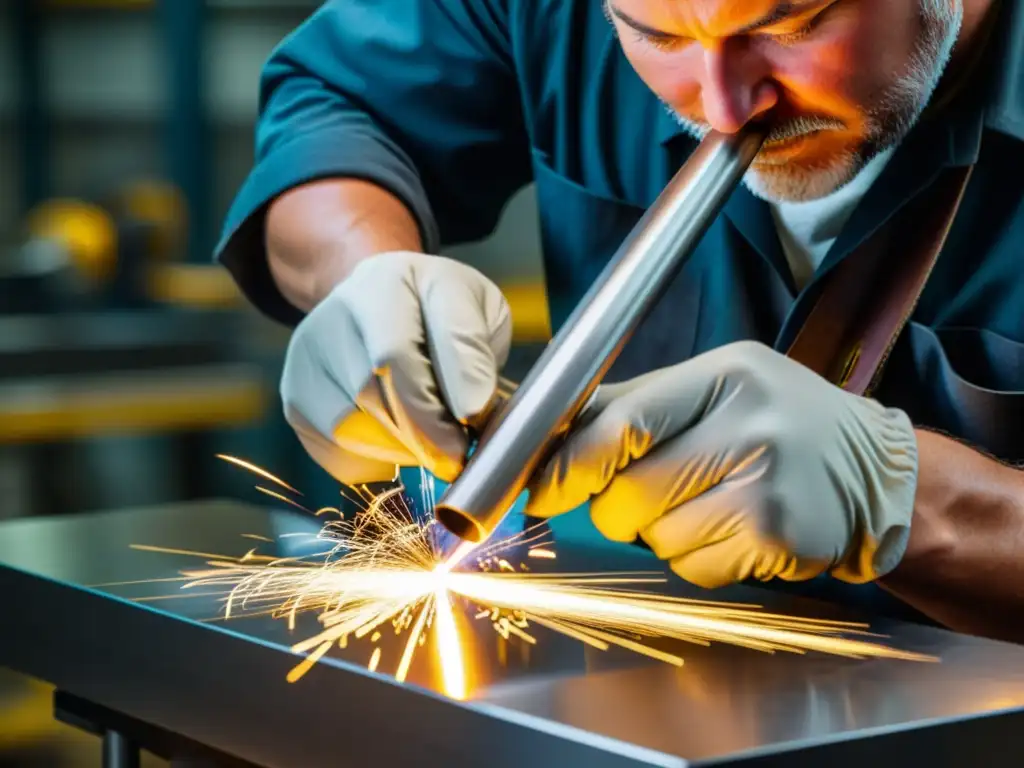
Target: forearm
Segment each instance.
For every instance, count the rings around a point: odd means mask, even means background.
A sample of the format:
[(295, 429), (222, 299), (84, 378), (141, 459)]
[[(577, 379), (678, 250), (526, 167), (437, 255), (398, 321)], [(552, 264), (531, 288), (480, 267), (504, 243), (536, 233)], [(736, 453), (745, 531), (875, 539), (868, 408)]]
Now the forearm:
[(919, 473), (914, 515), (907, 552), (901, 564), (879, 583), (906, 602), (953, 630), (1024, 643), (1024, 472), (998, 462), (954, 440), (926, 431), (918, 431)]
[(300, 186), (282, 195), (270, 205), (266, 219), (266, 238), (269, 268), (277, 286), (286, 299), (302, 311), (309, 312), (362, 260), (378, 253), (400, 250), (423, 250), (417, 222), (403, 203), (381, 187), (365, 181), (346, 179), (330, 179)]

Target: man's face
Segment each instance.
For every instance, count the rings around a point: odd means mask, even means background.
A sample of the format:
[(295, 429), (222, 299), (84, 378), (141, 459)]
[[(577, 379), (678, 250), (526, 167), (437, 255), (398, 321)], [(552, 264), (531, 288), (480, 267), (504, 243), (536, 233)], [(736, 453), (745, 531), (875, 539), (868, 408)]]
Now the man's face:
[(946, 64), (961, 27), (960, 0), (630, 0), (607, 0), (607, 9), (628, 58), (640, 76), (688, 131), (699, 138), (710, 128), (733, 133), (750, 120), (767, 119), (773, 129), (745, 181), (753, 193), (770, 200), (810, 200), (832, 193), (855, 176), (872, 157), (904, 138), (925, 107)]

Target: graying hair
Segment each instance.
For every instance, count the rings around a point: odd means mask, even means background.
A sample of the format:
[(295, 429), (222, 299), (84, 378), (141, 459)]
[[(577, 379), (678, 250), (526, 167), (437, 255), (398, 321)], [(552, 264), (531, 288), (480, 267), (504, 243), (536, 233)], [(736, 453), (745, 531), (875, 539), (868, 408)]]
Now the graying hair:
[(930, 17), (944, 23), (954, 23), (962, 13), (962, 0), (922, 0), (922, 7), (925, 14)]

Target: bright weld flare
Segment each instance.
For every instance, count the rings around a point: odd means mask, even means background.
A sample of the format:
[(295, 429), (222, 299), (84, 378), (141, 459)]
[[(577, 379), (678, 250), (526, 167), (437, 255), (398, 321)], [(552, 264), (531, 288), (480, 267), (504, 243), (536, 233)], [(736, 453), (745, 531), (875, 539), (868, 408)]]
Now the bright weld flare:
[[(369, 639), (374, 644), (389, 624), (397, 635), (408, 633), (394, 675), (404, 681), (428, 632), (432, 630), (445, 693), (459, 700), (467, 696), (465, 663), (453, 606), (455, 596), (471, 604), (477, 618), (490, 621), (499, 636), (536, 644), (531, 623), (603, 650), (615, 646), (675, 665), (684, 663), (679, 655), (648, 646), (652, 639), (674, 639), (702, 645), (723, 642), (763, 651), (818, 652), (851, 657), (935, 661), (934, 657), (901, 651), (867, 639), (864, 625), (770, 614), (751, 606), (668, 597), (638, 590), (642, 585), (666, 581), (663, 574), (568, 573), (552, 575), (524, 573), (500, 554), (514, 547), (527, 547), (527, 557), (553, 559), (555, 552), (534, 527), (501, 541), (461, 545), (447, 557), (437, 549), (436, 520), (423, 524), (414, 521), (400, 486), (373, 497), (367, 487), (352, 489), (367, 507), (351, 520), (339, 516), (324, 525), (318, 537), (329, 551), (301, 557), (276, 558), (250, 553), (241, 558), (140, 546), (144, 550), (194, 555), (206, 560), (207, 569), (186, 571), (184, 589), (215, 587), (224, 590), (224, 618), (265, 614), (284, 619), (294, 628), (299, 614), (315, 614), (322, 630), (293, 645), (293, 652), (308, 654), (287, 677), (296, 682), (336, 644), (344, 649), (351, 639)], [(472, 553), (482, 573), (452, 570)], [(375, 671), (382, 661), (382, 649), (375, 646), (368, 668)], [(424, 474), (423, 500), (433, 503), (433, 488)]]
[(527, 555), (532, 558), (549, 559), (556, 559), (556, 553), (550, 550), (536, 548), (538, 549), (532, 549), (528, 551)]
[(527, 582), (520, 579), (486, 575), (453, 573), (449, 576), (448, 586), (451, 591), (478, 603), (522, 611), (527, 616), (581, 626), (582, 632), (619, 644), (623, 638), (612, 638), (587, 627), (601, 627), (616, 632), (690, 640), (715, 640), (765, 649), (786, 650), (792, 649), (811, 650), (853, 657), (878, 657), (922, 661), (934, 659), (927, 656), (897, 650), (873, 643), (817, 633), (831, 628), (794, 619), (758, 615), (754, 612), (735, 612), (731, 617), (727, 610), (711, 612), (702, 607), (647, 595), (629, 594), (615, 595), (602, 590), (592, 591), (578, 585), (560, 583), (557, 578)]
[(438, 573), (448, 573), (463, 562), (468, 555), (476, 549), (478, 545), (474, 542), (464, 541), (459, 544), (450, 557), (438, 565), (436, 569)]
[(465, 668), (460, 641), (450, 598), (447, 587), (447, 580), (452, 575), (445, 572), (437, 574), (439, 577), (434, 596), (436, 608), (437, 642), (444, 689), (450, 697), (460, 700), (465, 699), (467, 694)]

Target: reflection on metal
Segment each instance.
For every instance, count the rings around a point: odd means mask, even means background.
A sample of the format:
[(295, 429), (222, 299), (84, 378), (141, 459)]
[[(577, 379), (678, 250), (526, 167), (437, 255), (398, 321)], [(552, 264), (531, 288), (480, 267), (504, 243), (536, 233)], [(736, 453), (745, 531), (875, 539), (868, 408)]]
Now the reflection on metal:
[[(686, 666), (678, 668), (623, 653), (606, 653), (539, 629), (527, 666), (513, 645), (501, 667), (492, 626), (470, 622), (475, 692), (465, 703), (446, 700), (437, 670), (413, 663), (406, 686), (366, 672), (367, 646), (334, 647), (298, 686), (287, 683), (285, 673), (296, 661), (287, 624), (269, 619), (241, 620), (226, 627), (201, 621), (219, 614), (220, 595), (135, 604), (124, 598), (180, 593), (180, 582), (95, 586), (173, 576), (190, 561), (130, 550), (130, 542), (146, 541), (213, 553), (255, 545), (240, 532), (267, 534), (274, 519), (301, 533), (301, 515), (222, 503), (196, 504), (0, 524), (0, 590), (19, 597), (5, 603), (5, 632), (0, 635), (0, 663), (120, 712), (169, 738), (194, 740), (234, 758), (267, 767), (337, 764), (339, 744), (352, 765), (414, 765), (475, 766), (483, 755), (489, 768), (559, 765), (616, 768), (656, 765), (741, 766), (756, 751), (765, 765), (852, 765), (903, 768), (910, 753), (913, 765), (1019, 767), (1021, 758), (1014, 748), (1024, 721), (1024, 648), (902, 623), (873, 622), (898, 647), (942, 657), (941, 665), (760, 652), (718, 645), (685, 645)], [(562, 544), (557, 562), (561, 572), (586, 570), (633, 571), (650, 569), (656, 561), (634, 548), (592, 550)], [(844, 619), (846, 613), (759, 589), (735, 587), (713, 593), (714, 599), (764, 605), (767, 612)], [(401, 656), (404, 639), (383, 631), (381, 664)], [(65, 543), (71, 557), (47, 557), (32, 542)], [(669, 586), (678, 597), (707, 598), (709, 594), (674, 579)], [(321, 521), (308, 519), (307, 535), (315, 539)], [(314, 617), (299, 618), (301, 629), (318, 627)]]
[(710, 134), (653, 204), (545, 351), (511, 400), (489, 423), (463, 473), (438, 502), (437, 518), (457, 535), (474, 542), (484, 541), (498, 526), (552, 446), (584, 406), (640, 322), (655, 305), (662, 292), (688, 258), (749, 167), (765, 138), (761, 129), (751, 129), (735, 135)]
[[(658, 647), (658, 641), (673, 640), (697, 644), (724, 643), (766, 652), (817, 652), (849, 657), (936, 661), (934, 657), (903, 651), (864, 637), (866, 625), (767, 614), (751, 606), (673, 599), (650, 591), (665, 582), (663, 573), (536, 572), (524, 562), (534, 551), (553, 556), (551, 530), (543, 521), (504, 538), (499, 536), (474, 552), (475, 567), (454, 571), (452, 565), (462, 561), (467, 543), (460, 541), (451, 552), (451, 536), (438, 528), (429, 513), (419, 517), (409, 505), (405, 487), (398, 485), (376, 494), (364, 485), (346, 489), (362, 501), (361, 513), (349, 516), (332, 507), (313, 511), (294, 498), (263, 487), (257, 489), (326, 521), (317, 537), (325, 550), (300, 559), (266, 553), (262, 547), (248, 547), (244, 554), (193, 552), (136, 543), (132, 548), (169, 555), (194, 555), (198, 566), (182, 571), (182, 600), (199, 591), (208, 596), (223, 593), (225, 620), (265, 615), (283, 619), (294, 632), (300, 616), (315, 615), (320, 629), (292, 645), (292, 651), (308, 654), (288, 674), (289, 683), (302, 679), (336, 644), (343, 648), (368, 636), (373, 649), (367, 669), (377, 671), (382, 658), (380, 628), (390, 624), (405, 644), (393, 676), (404, 683), (420, 647), (430, 640), (445, 695), (458, 701), (467, 697), (467, 642), (456, 626), (453, 601), (474, 606), (475, 620), (490, 624), (502, 639), (536, 645), (538, 629), (545, 629), (602, 651), (621, 649), (676, 666), (684, 664), (682, 655)], [(282, 479), (244, 460), (223, 454), (222, 458), (295, 495), (302, 495)], [(428, 473), (421, 471), (424, 508), (432, 510), (433, 490)], [(163, 601), (174, 596), (160, 594), (151, 599)]]

